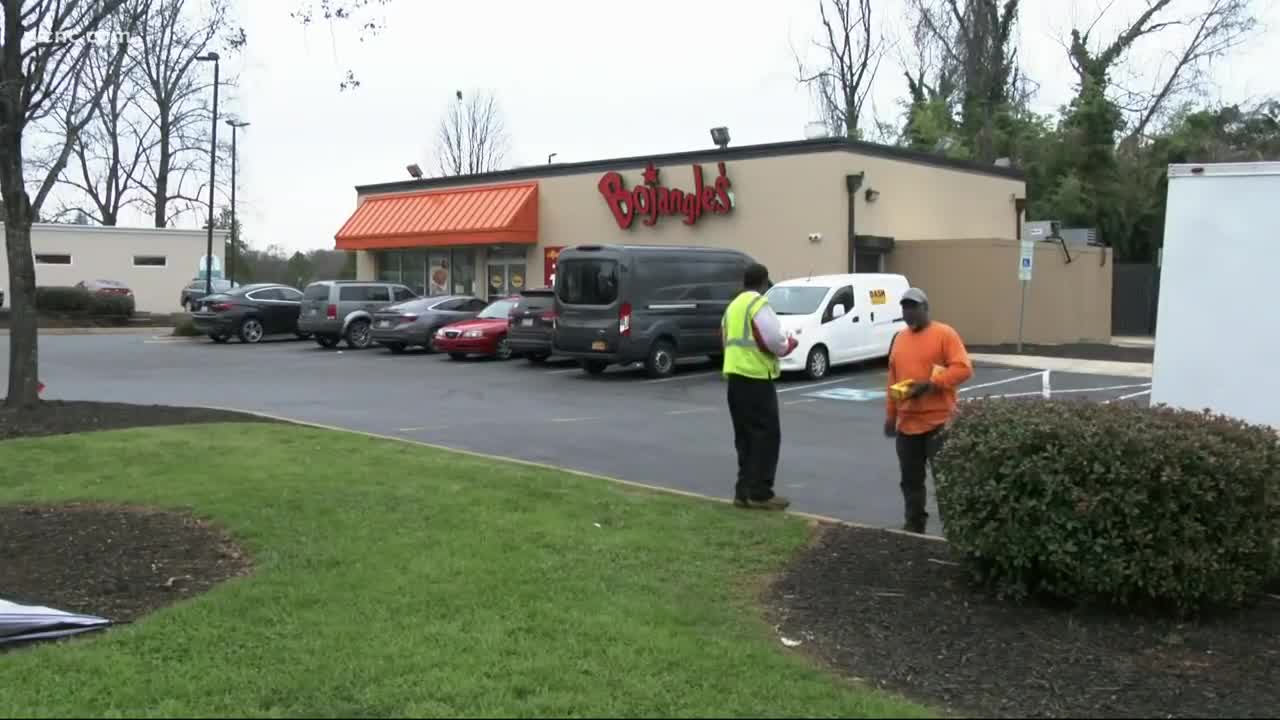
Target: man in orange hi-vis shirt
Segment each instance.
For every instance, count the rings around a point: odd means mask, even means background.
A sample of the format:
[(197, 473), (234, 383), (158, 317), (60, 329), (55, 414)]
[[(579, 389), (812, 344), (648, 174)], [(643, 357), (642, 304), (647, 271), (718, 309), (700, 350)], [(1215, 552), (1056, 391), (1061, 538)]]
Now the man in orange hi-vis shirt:
[[(884, 427), (885, 436), (896, 438), (906, 519), (904, 530), (921, 534), (926, 531), (928, 518), (926, 472), (943, 441), (946, 428), (956, 407), (958, 386), (972, 376), (973, 370), (965, 347), (958, 333), (950, 325), (930, 320), (927, 295), (921, 289), (912, 288), (904, 293), (901, 303), (903, 318), (908, 327), (896, 334), (892, 342), (889, 357), (887, 415)], [(893, 385), (910, 380), (904, 399), (895, 399)]]

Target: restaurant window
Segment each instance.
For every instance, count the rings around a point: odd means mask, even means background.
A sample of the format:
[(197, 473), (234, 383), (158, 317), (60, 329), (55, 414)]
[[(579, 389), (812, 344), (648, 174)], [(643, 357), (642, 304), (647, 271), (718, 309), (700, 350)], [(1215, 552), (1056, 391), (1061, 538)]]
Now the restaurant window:
[(72, 256), (69, 254), (35, 254), (34, 258), (35, 264), (52, 265), (72, 265)]
[(428, 294), (432, 296), (450, 294), (450, 266), (449, 251), (431, 251), (428, 255)]
[(454, 249), (451, 253), (452, 294), (467, 295), (473, 295), (476, 291), (474, 285), (476, 261), (474, 249), (467, 248), (465, 249)]
[(401, 257), (402, 253), (399, 251), (382, 251), (377, 254), (376, 260), (377, 276), (376, 280), (384, 282), (401, 282)]
[(425, 251), (419, 250), (406, 250), (401, 253), (401, 277), (399, 281), (409, 287), (417, 294), (421, 296), (427, 296), (427, 255)]
[(133, 258), (133, 265), (136, 267), (167, 267), (167, 257), (162, 255), (135, 255)]

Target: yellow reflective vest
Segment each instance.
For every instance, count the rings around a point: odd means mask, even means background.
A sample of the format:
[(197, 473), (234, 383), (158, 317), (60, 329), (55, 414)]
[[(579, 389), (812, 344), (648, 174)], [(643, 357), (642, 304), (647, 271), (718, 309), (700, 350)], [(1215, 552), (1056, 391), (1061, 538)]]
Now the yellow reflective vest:
[(756, 379), (777, 379), (780, 375), (780, 364), (777, 357), (760, 349), (755, 340), (751, 324), (757, 313), (767, 305), (767, 298), (754, 291), (744, 291), (735, 298), (727, 308), (722, 318), (722, 334), (724, 346), (724, 357), (722, 371), (723, 376), (735, 375)]

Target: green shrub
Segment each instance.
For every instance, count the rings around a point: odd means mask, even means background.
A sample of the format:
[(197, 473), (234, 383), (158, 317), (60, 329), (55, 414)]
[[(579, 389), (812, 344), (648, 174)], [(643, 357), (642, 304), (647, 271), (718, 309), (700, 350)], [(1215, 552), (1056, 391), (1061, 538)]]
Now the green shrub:
[(105, 295), (93, 295), (89, 310), (90, 315), (96, 317), (103, 317), (126, 318), (133, 316), (135, 309), (135, 299), (131, 296)]
[(1280, 442), (1274, 430), (1207, 413), (1096, 403), (998, 399), (964, 403), (935, 465), (938, 501), (947, 536), (979, 580), (1009, 599), (1041, 594), (1084, 604), (1186, 613), (1214, 607), (1239, 605), (1280, 573)]
[(174, 323), (173, 335), (183, 337), (197, 337), (203, 335), (195, 327), (193, 320), (190, 316), (180, 316), (178, 320)]
[(93, 298), (92, 294), (84, 288), (58, 286), (36, 287), (35, 296), (37, 311), (47, 313), (65, 313), (70, 314), (85, 313), (89, 311)]

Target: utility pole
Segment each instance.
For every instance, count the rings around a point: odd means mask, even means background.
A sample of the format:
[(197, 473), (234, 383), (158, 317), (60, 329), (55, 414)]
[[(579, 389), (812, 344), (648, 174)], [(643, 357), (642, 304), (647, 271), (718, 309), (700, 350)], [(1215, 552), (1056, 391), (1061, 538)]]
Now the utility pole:
[(238, 250), (238, 230), (236, 197), (237, 183), (237, 130), (251, 124), (234, 118), (229, 118), (225, 121), (232, 129), (232, 178), (231, 201), (231, 245), (227, 260), (227, 269), (228, 280), (233, 286), (235, 281), (235, 261)]
[(218, 119), (219, 63), (221, 57), (215, 52), (210, 52), (205, 55), (195, 57), (199, 61), (210, 61), (214, 63), (212, 134), (210, 156), (209, 200), (207, 243), (207, 249), (205, 261), (206, 289), (206, 295), (212, 295), (213, 238), (214, 230), (214, 201), (216, 170), (217, 129)]

